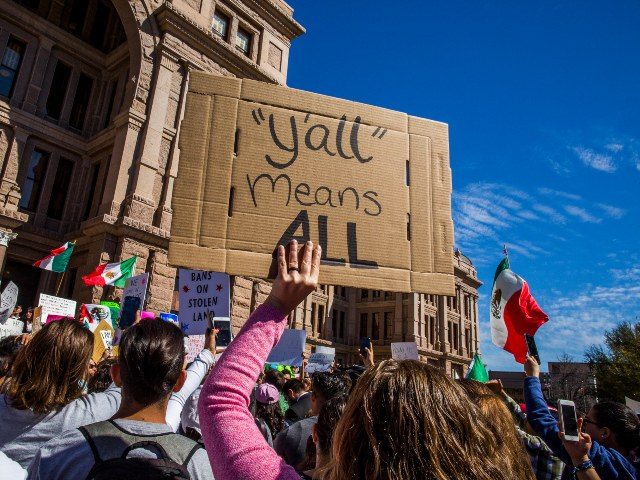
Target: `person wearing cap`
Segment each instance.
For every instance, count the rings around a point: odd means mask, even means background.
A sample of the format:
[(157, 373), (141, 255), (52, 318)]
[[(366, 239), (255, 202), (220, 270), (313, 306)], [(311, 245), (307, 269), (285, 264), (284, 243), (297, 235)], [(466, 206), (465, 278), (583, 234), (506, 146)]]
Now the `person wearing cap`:
[(268, 444), (273, 447), (273, 438), (284, 428), (284, 417), (280, 408), (279, 403), (280, 393), (276, 387), (268, 383), (261, 383), (255, 391), (256, 408), (255, 411), (255, 421)]

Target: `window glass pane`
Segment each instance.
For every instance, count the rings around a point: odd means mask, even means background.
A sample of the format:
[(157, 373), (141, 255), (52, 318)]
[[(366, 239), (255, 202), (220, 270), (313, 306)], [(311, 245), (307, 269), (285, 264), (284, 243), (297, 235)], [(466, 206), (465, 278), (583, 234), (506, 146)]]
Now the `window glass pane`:
[(71, 68), (58, 60), (56, 65), (49, 94), (46, 103), (46, 115), (54, 119), (59, 119), (67, 89), (71, 72)]
[(47, 165), (49, 158), (49, 153), (35, 149), (32, 154), (30, 160), (26, 178), (22, 188), (22, 196), (19, 203), (20, 208), (30, 211), (34, 211), (37, 207), (38, 202), (42, 186), (46, 172)]
[(91, 165), (89, 177), (90, 181), (88, 188), (89, 188), (87, 200), (85, 204), (85, 211), (84, 209), (82, 220), (86, 220), (90, 215), (94, 200), (96, 191), (98, 176), (100, 168), (100, 163), (95, 163)]
[(0, 67), (0, 95), (7, 97), (11, 96), (16, 78), (20, 67), (22, 58), (26, 47), (25, 43), (20, 41), (13, 37), (9, 37), (9, 38)]
[(215, 33), (224, 38), (226, 38), (228, 29), (229, 22), (229, 18), (220, 13), (216, 12), (214, 15), (213, 26), (212, 26), (214, 33)]
[(93, 85), (93, 79), (85, 74), (81, 74), (78, 83), (69, 120), (69, 125), (82, 131), (89, 102)]
[(251, 34), (244, 30), (239, 28), (237, 32), (236, 41), (236, 47), (241, 51), (248, 55), (250, 50)]
[(379, 322), (380, 314), (376, 312), (377, 313), (372, 313), (372, 330), (371, 337), (374, 341), (379, 339), (379, 331), (380, 327)]
[(369, 336), (367, 335), (368, 325), (368, 314), (366, 313), (361, 313), (360, 318), (360, 337), (363, 338)]
[(105, 51), (105, 36), (111, 13), (111, 9), (106, 4), (99, 0), (96, 10), (89, 37), (89, 43), (96, 48)]
[(74, 163), (70, 160), (64, 158), (60, 158), (58, 164), (53, 187), (47, 211), (47, 216), (53, 219), (61, 220), (63, 214), (73, 170)]

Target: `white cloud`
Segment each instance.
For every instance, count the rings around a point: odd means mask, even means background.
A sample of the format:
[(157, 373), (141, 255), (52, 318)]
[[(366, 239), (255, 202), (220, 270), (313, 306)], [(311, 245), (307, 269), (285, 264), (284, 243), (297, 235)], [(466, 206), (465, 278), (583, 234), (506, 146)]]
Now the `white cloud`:
[(611, 218), (618, 219), (622, 218), (626, 214), (626, 210), (608, 204), (598, 203), (596, 206), (603, 210), (606, 215)]
[(546, 205), (540, 204), (535, 204), (531, 207), (538, 212), (544, 215), (548, 218), (555, 223), (564, 224), (566, 221), (565, 217), (553, 208)]
[(572, 205), (568, 205), (563, 208), (567, 213), (578, 218), (584, 222), (591, 223), (600, 223), (601, 219), (594, 216), (585, 210), (584, 208)]
[(582, 147), (574, 147), (573, 150), (577, 155), (578, 157), (585, 165), (594, 169), (608, 173), (612, 173), (616, 171), (617, 167), (612, 156), (600, 153), (598, 153), (591, 149)]
[(557, 190), (545, 187), (538, 188), (538, 192), (543, 195), (551, 197), (560, 197), (565, 198), (571, 200), (581, 200), (582, 197), (579, 195), (567, 192)]
[(605, 149), (606, 149), (612, 152), (617, 153), (621, 152), (624, 148), (624, 145), (619, 143), (610, 143), (606, 145), (605, 144)]

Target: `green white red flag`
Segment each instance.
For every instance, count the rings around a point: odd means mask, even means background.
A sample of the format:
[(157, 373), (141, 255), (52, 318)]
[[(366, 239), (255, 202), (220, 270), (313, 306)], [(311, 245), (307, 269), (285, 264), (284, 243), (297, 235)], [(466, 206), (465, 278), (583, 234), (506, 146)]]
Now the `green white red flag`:
[(493, 344), (513, 354), (518, 363), (524, 364), (526, 359), (527, 351), (524, 335), (528, 334), (533, 336), (539, 327), (547, 321), (548, 317), (540, 308), (530, 292), (527, 282), (511, 270), (508, 258), (504, 258), (499, 264), (495, 273), (490, 308), (491, 330)]
[(76, 243), (68, 242), (63, 245), (51, 251), (49, 255), (35, 262), (32, 266), (51, 271), (61, 273), (65, 271), (67, 267)]
[(483, 383), (489, 382), (489, 375), (483, 362), (479, 354), (477, 352), (473, 358), (466, 374), (465, 378), (477, 381)]
[(101, 264), (91, 273), (82, 277), (82, 278), (86, 286), (100, 286), (113, 285), (117, 287), (124, 288), (126, 279), (131, 277), (134, 273), (137, 256), (132, 257), (119, 263)]

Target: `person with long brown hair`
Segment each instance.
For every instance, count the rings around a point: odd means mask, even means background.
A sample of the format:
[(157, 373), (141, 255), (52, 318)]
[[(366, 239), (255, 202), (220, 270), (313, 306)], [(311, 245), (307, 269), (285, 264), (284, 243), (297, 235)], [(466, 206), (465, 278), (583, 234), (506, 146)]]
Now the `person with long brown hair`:
[(76, 320), (61, 320), (46, 324), (18, 353), (14, 362), (11, 375), (2, 386), (0, 400), (0, 448), (8, 456), (27, 468), (40, 446), (64, 431), (102, 419), (109, 418), (117, 410), (120, 400), (120, 390), (113, 387), (101, 393), (83, 396), (83, 390), (88, 377), (88, 369), (93, 347), (93, 335)]
[[(332, 450), (333, 464), (325, 479), (383, 479), (387, 480), (428, 479), (516, 480), (509, 463), (500, 457), (502, 451), (479, 409), (470, 402), (462, 389), (440, 371), (421, 362), (388, 360), (368, 369), (358, 381), (334, 434)], [(199, 408), (203, 437), (216, 480), (299, 480), (300, 475), (271, 449), (258, 430), (248, 409), (251, 392), (271, 349), (277, 344), (287, 323), (287, 315), (318, 286), (321, 249), (307, 241), (299, 258), (297, 241), (293, 240), (289, 246), (288, 256), (283, 246), (278, 246), (278, 274), (267, 301), (255, 310), (214, 368), (203, 387), (199, 402)]]

